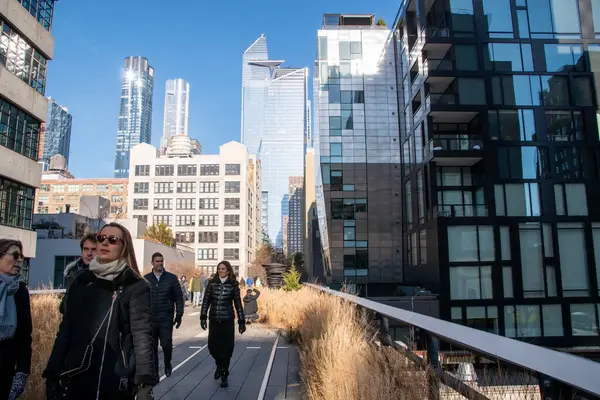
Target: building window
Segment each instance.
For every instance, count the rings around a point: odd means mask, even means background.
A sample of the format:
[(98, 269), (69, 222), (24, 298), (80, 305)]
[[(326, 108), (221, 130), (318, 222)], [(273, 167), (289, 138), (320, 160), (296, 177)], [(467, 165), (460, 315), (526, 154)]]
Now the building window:
[(95, 185), (93, 184), (83, 184), (82, 187), (82, 192), (94, 192), (95, 190)]
[(172, 199), (156, 199), (155, 197), (154, 202), (154, 210), (171, 210), (172, 208)]
[(424, 174), (422, 170), (417, 172), (417, 197), (418, 203), (419, 223), (423, 223), (425, 220), (425, 203), (424, 180)]
[(198, 226), (218, 226), (219, 222), (219, 216), (217, 215), (200, 215), (199, 217), (199, 221)]
[(135, 168), (135, 176), (149, 176), (150, 174), (150, 165), (136, 165)]
[(550, 168), (548, 156), (548, 149), (544, 147), (523, 146), (521, 147), (499, 147), (498, 152), (499, 173), (501, 179), (547, 179), (550, 175)]
[(194, 210), (195, 208), (195, 199), (193, 198), (177, 198), (176, 201), (176, 209), (179, 210)]
[(240, 182), (238, 181), (227, 181), (229, 182), (225, 182), (225, 193), (240, 193)]
[(216, 260), (218, 256), (218, 249), (214, 248), (209, 248), (211, 249), (198, 249), (197, 252), (197, 259), (200, 260)]
[(111, 190), (114, 191), (123, 191), (124, 187), (124, 185), (122, 184), (112, 184), (111, 186)]
[(199, 232), (198, 235), (198, 243), (218, 243), (218, 232), (214, 231), (210, 232)]
[(552, 38), (577, 38), (581, 37), (578, 0), (538, 0), (529, 2), (529, 18), (531, 37), (543, 39)]
[(135, 182), (134, 185), (134, 193), (148, 193), (149, 191), (149, 183), (147, 182)]
[(588, 211), (587, 200), (585, 184), (581, 183), (576, 184), (555, 184), (554, 187), (556, 210), (556, 214), (560, 216), (568, 215), (569, 216), (588, 216)]
[(134, 199), (133, 208), (135, 210), (148, 210), (148, 199)]
[(240, 164), (226, 164), (225, 167), (225, 175), (240, 175)]
[(218, 193), (219, 191), (219, 182), (213, 182), (215, 181), (211, 182), (200, 182), (199, 187), (199, 192), (202, 193)]
[(109, 188), (108, 184), (97, 184), (96, 187), (96, 191), (100, 193), (107, 193)]
[(549, 140), (562, 142), (567, 141), (583, 140), (583, 130), (584, 126), (582, 113), (579, 111), (571, 111), (545, 110), (546, 128), (546, 132)]
[(54, 256), (54, 279), (52, 285), (54, 289), (60, 289), (65, 287), (64, 277), (64, 273), (66, 266), (80, 258), (78, 256)]
[(600, 305), (596, 304), (570, 304), (571, 326), (571, 332), (573, 336), (588, 336), (597, 337), (599, 326), (598, 315), (600, 311)]
[(218, 198), (202, 198), (200, 199), (199, 200), (199, 209), (218, 209), (219, 207), (219, 203)]
[(561, 272), (563, 297), (578, 297), (589, 296), (589, 282), (586, 243), (582, 223), (557, 223), (558, 247)]
[(423, 265), (427, 264), (427, 234), (425, 229), (419, 231), (419, 248), (420, 260), (420, 264)]
[(71, 184), (67, 185), (67, 192), (71, 193), (75, 193), (79, 192), (79, 185), (74, 184)]
[(493, 226), (448, 226), (448, 242), (449, 262), (479, 261), (494, 261), (494, 251), (495, 249), (493, 235)]
[(239, 249), (226, 249), (228, 248), (224, 249), (224, 259), (227, 260), (239, 260)]
[(0, 34), (0, 62), (11, 72), (38, 92), (43, 95), (45, 90), (47, 59), (30, 43), (3, 20), (0, 20), (2, 23), (2, 31)]
[(196, 182), (178, 182), (177, 185), (177, 193), (196, 193)]
[(184, 243), (188, 244), (191, 243), (195, 243), (195, 232), (176, 232), (176, 238), (175, 238), (177, 243)]
[(62, 185), (53, 185), (53, 192), (63, 193), (65, 190), (65, 189), (64, 185), (60, 184)]
[(518, 110), (494, 110), (488, 111), (488, 130), (491, 139), (495, 140), (518, 141), (527, 141), (540, 140), (539, 135), (536, 131), (533, 110), (522, 109)]
[(490, 38), (514, 38), (510, 2), (509, 0), (483, 0), (483, 12), (487, 19), (487, 30)]
[(178, 165), (177, 172), (178, 170), (177, 175), (180, 176), (196, 176), (197, 174), (197, 165), (193, 164), (186, 164), (184, 165)]
[(358, 199), (331, 199), (331, 211), (333, 219), (338, 219), (351, 220), (355, 219), (355, 213), (360, 212), (367, 212), (367, 199), (360, 198)]
[(154, 185), (154, 193), (173, 193), (173, 182), (155, 182)]
[(134, 220), (135, 219), (139, 219), (139, 220), (144, 222), (147, 223), (148, 221), (148, 216), (146, 215), (133, 215)]
[(451, 300), (458, 300), (490, 299), (493, 298), (491, 268), (490, 266), (476, 266), (470, 267), (462, 266), (460, 267), (450, 267), (450, 284)]
[(405, 192), (404, 190), (405, 200), (404, 204), (405, 210), (405, 215), (406, 225), (407, 229), (411, 229), (413, 221), (412, 210), (412, 195), (411, 182), (407, 181), (404, 186)]
[[(512, 72), (533, 71), (533, 60), (531, 44), (505, 43), (488, 43), (484, 51), (484, 56), (485, 66), (487, 70)], [(508, 10), (510, 14), (510, 6)]]
[(195, 217), (192, 215), (176, 215), (176, 226), (195, 226)]
[(354, 274), (357, 275), (364, 275), (355, 270), (364, 270), (368, 269), (368, 249), (356, 249), (354, 254), (344, 254), (343, 264), (344, 266), (344, 273), (346, 276)]
[(542, 216), (542, 210), (540, 190), (538, 183), (520, 183), (516, 184), (494, 185), (496, 209), (496, 216)]
[(10, 180), (6, 178), (0, 177), (0, 224), (27, 229), (31, 229), (32, 225), (32, 219), (35, 193), (35, 189), (17, 182)]
[(41, 192), (49, 192), (50, 190), (50, 185), (48, 184), (41, 184), (39, 190)]
[(553, 256), (554, 256), (552, 234), (552, 230), (550, 224), (530, 223), (521, 223), (519, 226), (519, 242), (521, 257), (523, 292), (524, 298), (549, 297), (557, 296), (557, 287)]
[(219, 165), (217, 164), (204, 164), (200, 165), (200, 175), (219, 175)]
[(562, 315), (561, 306), (557, 304), (549, 304), (547, 305), (527, 305), (505, 306), (504, 311), (505, 329), (504, 336), (513, 338), (536, 337), (560, 337), (564, 336), (564, 331), (562, 321)]
[(228, 210), (239, 210), (240, 208), (240, 199), (238, 198), (225, 198), (225, 209)]
[(116, 203), (120, 203), (124, 200), (123, 199), (121, 195), (115, 195), (111, 196), (111, 202)]
[(224, 218), (224, 226), (239, 226), (239, 222), (240, 220), (239, 215), (235, 214), (236, 215), (225, 215)]
[(54, 4), (55, 0), (33, 0), (35, 1), (27, 0), (17, 0), (46, 30), (50, 31), (52, 23), (53, 12)]
[(155, 176), (173, 176), (174, 174), (174, 165), (156, 165), (155, 168)]
[(572, 71), (585, 72), (586, 68), (583, 46), (574, 44), (545, 44), (544, 46), (546, 63), (546, 71), (551, 72), (568, 72)]
[(154, 225), (158, 225), (163, 224), (167, 226), (171, 226), (171, 216), (169, 215), (154, 215), (153, 218), (153, 223)]

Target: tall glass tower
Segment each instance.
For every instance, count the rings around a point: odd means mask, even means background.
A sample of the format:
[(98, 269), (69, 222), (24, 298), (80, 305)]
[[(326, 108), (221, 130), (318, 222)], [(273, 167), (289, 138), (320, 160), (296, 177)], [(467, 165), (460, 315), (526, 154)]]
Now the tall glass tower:
[(72, 121), (72, 117), (69, 113), (67, 108), (56, 103), (55, 99), (48, 97), (48, 106), (47, 119), (43, 131), (42, 139), (43, 143), (41, 148), (39, 161), (48, 166), (50, 159), (53, 155), (60, 154), (64, 156), (68, 166), (71, 133)]
[(308, 133), (307, 90), (308, 68), (281, 68), (282, 60), (268, 60), (266, 37), (262, 34), (243, 54), (242, 101), (242, 143), (248, 147), (248, 151), (258, 155), (262, 164), (262, 187), (263, 195), (262, 220), (268, 222), (262, 225), (272, 242), (282, 235), (281, 201), (288, 193), (289, 176), (303, 176), (304, 164), (304, 150)]
[(169, 137), (177, 135), (188, 135), (189, 92), (189, 83), (182, 79), (173, 79), (166, 82), (164, 113), (164, 119), (163, 134), (161, 142), (161, 150), (167, 147)]
[(116, 149), (114, 176), (120, 178), (127, 178), (129, 174), (129, 150), (141, 142), (150, 143), (152, 122), (152, 101), (154, 81), (154, 70), (145, 57), (131, 56), (125, 59), (123, 71)]

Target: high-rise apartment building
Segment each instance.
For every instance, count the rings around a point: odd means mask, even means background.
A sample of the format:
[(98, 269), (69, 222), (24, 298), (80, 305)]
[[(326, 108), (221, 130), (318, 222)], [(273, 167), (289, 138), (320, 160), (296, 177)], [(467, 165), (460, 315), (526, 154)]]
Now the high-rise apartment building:
[(127, 178), (129, 174), (129, 157), (130, 149), (140, 143), (150, 143), (151, 139), (152, 119), (152, 101), (154, 82), (154, 71), (146, 58), (138, 56), (130, 56), (125, 59), (123, 71), (116, 148), (114, 176), (118, 178)]
[(303, 251), (303, 241), (304, 235), (303, 236), (304, 213), (303, 215), (304, 206), (303, 202), (304, 198), (304, 189), (302, 184), (291, 187), (291, 192), (289, 196), (287, 235), (287, 246), (288, 254), (292, 254)]
[(302, 176), (304, 167), (304, 154), (308, 132), (307, 117), (307, 86), (308, 70), (304, 68), (281, 68), (282, 60), (269, 60), (265, 35), (261, 35), (243, 54), (242, 85), (242, 143), (248, 147), (250, 153), (256, 153), (262, 164), (262, 187), (264, 202), (262, 210), (264, 219), (268, 222), (263, 225), (270, 239), (277, 247), (281, 246), (283, 233), (282, 226), (281, 201), (287, 193), (288, 177), (293, 176)]
[(48, 97), (48, 110), (46, 120), (40, 136), (40, 154), (39, 161), (45, 165), (45, 169), (50, 163), (50, 158), (57, 154), (64, 156), (68, 166), (71, 134), (72, 121), (72, 117), (69, 113), (67, 107), (60, 106), (52, 97)]
[(47, 116), (47, 100), (44, 96), (46, 81), (47, 63), (52, 58), (54, 40), (50, 32), (54, 1), (20, 2), (3, 0), (0, 7), (1, 41), (4, 55), (0, 59), (0, 138), (0, 207), (0, 237), (22, 240), (25, 258), (24, 276), (26, 276), (29, 263), (28, 258), (35, 257), (36, 247), (36, 234), (32, 229), (35, 188), (40, 186), (41, 166), (38, 162), (40, 127)]
[(163, 135), (161, 141), (161, 151), (165, 150), (168, 145), (168, 138), (177, 135), (188, 135), (189, 92), (190, 88), (189, 83), (182, 79), (173, 79), (166, 82), (164, 113), (164, 118)]
[(414, 0), (404, 3), (394, 28), (396, 44), (401, 128), (405, 253), (404, 283), (422, 285), (440, 295), (440, 317), (472, 327), (549, 346), (585, 346), (597, 344), (599, 320), (600, 260), (600, 209), (593, 205), (600, 203), (598, 99), (600, 55), (600, 2), (571, 0), (438, 0), (432, 1)]
[(327, 281), (335, 286), (345, 282), (359, 285), (361, 293), (371, 296), (393, 292), (396, 283), (402, 280), (402, 252), (401, 200), (400, 193), (401, 177), (393, 40), (387, 28), (374, 25), (374, 15), (335, 15), (324, 15), (322, 28), (318, 32), (318, 59), (315, 66), (314, 89), (314, 144), (317, 167), (316, 198)]
[(260, 223), (260, 164), (255, 156), (248, 153), (246, 147), (234, 141), (221, 145), (219, 154), (197, 154), (190, 138), (182, 136), (190, 141), (189, 154), (180, 153), (176, 156), (169, 156), (169, 148), (165, 155), (149, 144), (140, 144), (132, 149), (130, 170), (128, 203), (129, 215), (142, 220), (151, 225), (163, 223), (170, 227), (177, 242), (193, 248), (196, 254), (196, 266), (207, 272), (215, 272), (219, 261), (229, 260), (239, 276), (247, 276), (247, 270), (262, 239)]

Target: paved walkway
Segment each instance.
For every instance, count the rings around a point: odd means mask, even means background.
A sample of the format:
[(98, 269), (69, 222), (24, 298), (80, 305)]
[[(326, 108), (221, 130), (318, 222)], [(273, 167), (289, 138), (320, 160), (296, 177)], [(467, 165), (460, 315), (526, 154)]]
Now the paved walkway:
[(199, 324), (199, 309), (186, 307), (183, 323), (179, 330), (174, 330), (173, 373), (168, 379), (164, 375), (162, 351), (159, 356), (160, 364), (161, 381), (154, 389), (155, 399), (171, 400), (194, 399), (211, 399), (270, 400), (279, 399), (302, 400), (299, 372), (299, 361), (297, 349), (276, 333), (259, 325), (250, 325), (244, 335), (236, 334), (236, 344), (231, 362), (228, 388), (219, 388), (220, 381), (213, 380), (215, 366), (206, 346), (207, 342), (207, 332), (201, 330)]

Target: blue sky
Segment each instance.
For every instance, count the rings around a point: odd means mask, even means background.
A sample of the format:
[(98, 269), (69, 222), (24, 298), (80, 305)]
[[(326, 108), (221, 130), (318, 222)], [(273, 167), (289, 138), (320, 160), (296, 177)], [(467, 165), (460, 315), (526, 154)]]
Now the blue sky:
[(125, 56), (140, 55), (147, 57), (155, 70), (153, 113), (152, 144), (158, 145), (162, 132), (165, 80), (173, 78), (185, 78), (190, 84), (189, 134), (200, 141), (206, 153), (215, 153), (221, 144), (233, 140), (240, 141), (241, 92), (241, 61), (243, 51), (262, 33), (266, 33), (270, 58), (285, 59), (290, 67), (309, 67), (312, 80), (312, 66), (316, 52), (316, 33), (324, 13), (371, 13), (382, 17), (391, 25), (401, 1), (377, 0), (329, 0), (326, 7), (319, 0), (306, 0), (302, 2), (244, 1), (227, 2), (188, 0), (173, 2), (157, 0), (105, 0), (101, 1), (61, 0), (56, 5), (52, 32), (55, 40), (54, 59), (49, 62), (46, 95), (54, 97), (60, 105), (67, 106), (73, 117), (69, 169), (77, 177), (111, 177), (113, 170), (120, 88), (120, 70)]

